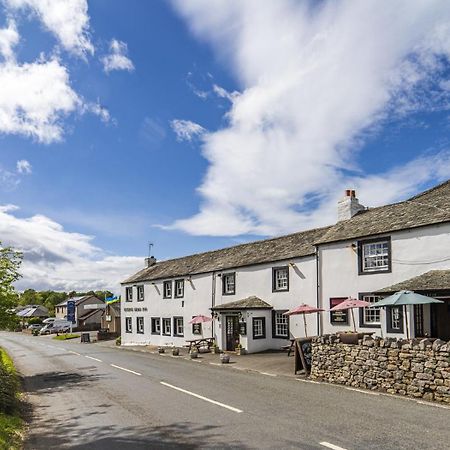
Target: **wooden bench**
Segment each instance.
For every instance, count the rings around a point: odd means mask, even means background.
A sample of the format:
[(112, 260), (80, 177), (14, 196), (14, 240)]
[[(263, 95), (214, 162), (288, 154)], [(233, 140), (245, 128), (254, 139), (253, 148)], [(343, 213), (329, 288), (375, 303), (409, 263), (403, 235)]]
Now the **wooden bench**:
[(215, 342), (215, 338), (211, 337), (212, 338), (204, 338), (192, 340), (187, 340), (185, 341), (189, 344), (188, 347), (188, 352), (189, 352), (193, 349), (191, 348), (196, 348), (199, 352), (201, 347), (207, 347), (209, 351), (210, 349), (214, 344)]

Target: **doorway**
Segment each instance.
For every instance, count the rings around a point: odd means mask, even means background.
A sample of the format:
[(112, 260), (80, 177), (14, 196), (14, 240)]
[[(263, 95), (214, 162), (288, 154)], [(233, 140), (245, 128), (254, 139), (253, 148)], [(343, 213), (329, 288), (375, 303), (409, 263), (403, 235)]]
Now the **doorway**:
[(226, 351), (234, 351), (236, 347), (239, 343), (239, 319), (237, 315), (229, 315), (225, 317), (226, 325)]
[(447, 341), (450, 340), (450, 299), (446, 298), (443, 303), (439, 304), (431, 304), (431, 336)]

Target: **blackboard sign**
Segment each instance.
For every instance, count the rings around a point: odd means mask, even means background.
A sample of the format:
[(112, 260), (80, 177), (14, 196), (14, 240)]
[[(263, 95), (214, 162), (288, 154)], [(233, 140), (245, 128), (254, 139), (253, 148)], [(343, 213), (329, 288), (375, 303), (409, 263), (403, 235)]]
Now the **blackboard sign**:
[(312, 358), (312, 337), (310, 338), (300, 338), (295, 340), (295, 374), (299, 370), (304, 370), (306, 374), (309, 374), (311, 370)]
[(200, 323), (196, 323), (192, 324), (192, 334), (197, 335), (201, 335), (202, 331), (202, 327), (201, 329), (202, 324)]
[(240, 322), (239, 325), (239, 334), (242, 336), (246, 336), (247, 332), (247, 323), (245, 322)]

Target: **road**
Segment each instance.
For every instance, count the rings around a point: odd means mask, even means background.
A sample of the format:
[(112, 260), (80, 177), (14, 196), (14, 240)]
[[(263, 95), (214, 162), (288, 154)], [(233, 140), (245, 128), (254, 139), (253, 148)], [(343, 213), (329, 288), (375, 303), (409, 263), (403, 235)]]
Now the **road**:
[(450, 440), (450, 409), (416, 402), (407, 399), (350, 391), (339, 386), (311, 383), (287, 377), (274, 377), (234, 370), (226, 366), (204, 364), (177, 358), (123, 350), (98, 345), (56, 341), (45, 337), (34, 337), (17, 333), (0, 333), (0, 345), (10, 353), (24, 378), (33, 416), (26, 449), (142, 449), (171, 448), (195, 449), (200, 448), (286, 449), (290, 448), (315, 449), (448, 449)]

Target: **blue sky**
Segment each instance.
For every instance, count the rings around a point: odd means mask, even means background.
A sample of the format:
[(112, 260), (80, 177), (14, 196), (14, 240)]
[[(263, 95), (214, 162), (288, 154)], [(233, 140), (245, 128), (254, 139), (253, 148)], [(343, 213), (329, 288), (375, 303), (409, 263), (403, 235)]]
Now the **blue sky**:
[[(270, 1), (264, 2), (206, 1), (64, 0), (61, 11), (41, 0), (5, 0), (0, 3), (0, 82), (0, 148), (0, 239), (25, 251), (24, 276), (19, 287), (70, 289), (113, 287), (126, 275), (141, 267), (150, 240), (159, 260), (335, 222), (335, 204), (346, 187), (356, 187), (361, 203), (371, 206), (401, 200), (450, 177), (448, 60), (450, 53), (450, 5), (437, 0), (427, 9), (418, 2), (387, 2), (382, 12), (375, 2), (321, 2)], [(43, 86), (29, 96), (25, 91), (30, 86)]]

